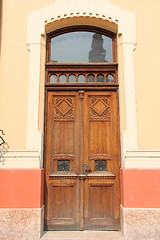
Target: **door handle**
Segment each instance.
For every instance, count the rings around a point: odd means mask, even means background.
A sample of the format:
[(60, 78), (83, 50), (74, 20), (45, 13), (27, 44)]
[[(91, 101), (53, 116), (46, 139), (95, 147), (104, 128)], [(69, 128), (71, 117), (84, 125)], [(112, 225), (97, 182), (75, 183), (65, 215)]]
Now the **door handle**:
[(83, 172), (85, 173), (78, 175), (78, 176), (80, 180), (84, 180), (85, 181), (88, 174), (88, 173), (92, 172), (91, 168), (90, 170), (87, 163), (84, 163), (83, 168)]
[(92, 170), (88, 168), (88, 164), (86, 163), (84, 163), (84, 170), (83, 168), (84, 173), (79, 175), (79, 179), (82, 180), (86, 181), (85, 180), (87, 176), (88, 174), (88, 173), (92, 172)]
[(89, 168), (87, 163), (84, 163), (84, 175), (87, 176), (88, 174), (89, 173), (93, 171)]

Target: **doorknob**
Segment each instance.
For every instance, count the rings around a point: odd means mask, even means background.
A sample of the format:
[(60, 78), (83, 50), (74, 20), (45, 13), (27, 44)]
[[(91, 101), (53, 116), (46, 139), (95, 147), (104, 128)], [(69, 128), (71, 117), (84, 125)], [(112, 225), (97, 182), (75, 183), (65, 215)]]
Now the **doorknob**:
[(90, 170), (87, 163), (84, 163), (84, 173), (86, 177), (88, 174), (88, 173), (92, 172), (91, 168)]

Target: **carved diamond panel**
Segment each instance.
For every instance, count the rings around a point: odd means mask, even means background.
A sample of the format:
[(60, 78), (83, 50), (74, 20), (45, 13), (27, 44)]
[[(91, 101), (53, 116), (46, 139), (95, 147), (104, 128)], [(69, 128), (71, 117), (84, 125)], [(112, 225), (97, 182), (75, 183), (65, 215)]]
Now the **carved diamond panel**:
[(74, 100), (73, 98), (59, 97), (54, 99), (54, 119), (61, 120), (73, 120), (74, 114)]
[(103, 112), (105, 108), (105, 106), (99, 99), (93, 106), (94, 109), (98, 111), (97, 112), (98, 114)]
[(70, 105), (64, 100), (62, 100), (60, 104), (57, 106), (57, 110), (59, 110), (63, 115), (63, 116), (67, 114), (67, 113), (70, 109)]
[(93, 120), (99, 120), (110, 121), (110, 108), (109, 99), (106, 97), (94, 97), (92, 98), (91, 96), (90, 101), (90, 119)]

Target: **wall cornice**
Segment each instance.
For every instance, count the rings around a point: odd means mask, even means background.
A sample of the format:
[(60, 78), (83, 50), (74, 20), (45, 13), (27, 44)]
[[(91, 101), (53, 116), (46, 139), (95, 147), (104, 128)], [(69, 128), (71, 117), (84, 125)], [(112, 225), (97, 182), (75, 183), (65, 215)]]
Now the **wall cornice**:
[(0, 169), (12, 169), (35, 168), (40, 168), (40, 158), (39, 154), (37, 150), (16, 149), (8, 149), (3, 155), (2, 157), (1, 155)]
[(160, 150), (143, 149), (139, 149), (137, 150), (127, 150), (125, 156), (125, 168), (129, 168), (148, 169), (160, 169)]

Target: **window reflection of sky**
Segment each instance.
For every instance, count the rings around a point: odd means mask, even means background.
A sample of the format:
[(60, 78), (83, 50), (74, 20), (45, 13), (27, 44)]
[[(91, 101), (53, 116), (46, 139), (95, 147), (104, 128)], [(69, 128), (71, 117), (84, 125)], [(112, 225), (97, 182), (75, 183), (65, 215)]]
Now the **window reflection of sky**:
[[(70, 32), (72, 33), (68, 33), (57, 36), (51, 39), (51, 61), (58, 62), (89, 62), (89, 52), (91, 51), (91, 47), (94, 33), (92, 32)], [(103, 47), (106, 51), (106, 56), (105, 61), (110, 62), (112, 62), (112, 39), (106, 36), (102, 35), (103, 41)]]

